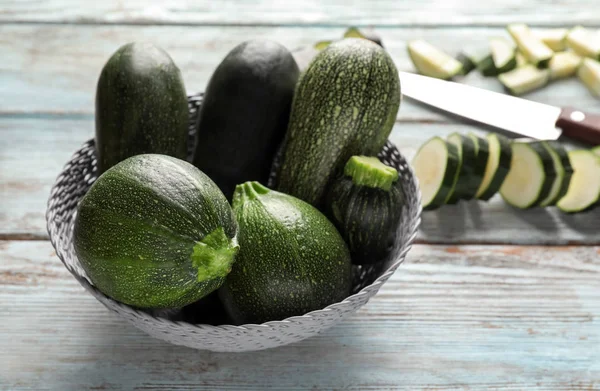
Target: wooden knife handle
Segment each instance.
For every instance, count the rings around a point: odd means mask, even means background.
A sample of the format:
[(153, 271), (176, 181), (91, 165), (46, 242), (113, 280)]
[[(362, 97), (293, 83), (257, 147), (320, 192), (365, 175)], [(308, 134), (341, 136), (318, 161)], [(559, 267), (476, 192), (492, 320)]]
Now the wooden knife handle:
[(600, 145), (600, 115), (594, 114), (588, 114), (570, 107), (562, 108), (562, 111), (555, 125), (563, 130), (563, 135), (572, 139), (594, 145)]

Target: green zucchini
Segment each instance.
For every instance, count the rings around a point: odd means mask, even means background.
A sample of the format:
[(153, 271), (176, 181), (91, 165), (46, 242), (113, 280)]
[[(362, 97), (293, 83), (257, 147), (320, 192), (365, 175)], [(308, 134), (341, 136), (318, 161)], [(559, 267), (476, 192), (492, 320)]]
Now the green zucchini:
[(539, 69), (530, 64), (523, 66), (497, 76), (499, 80), (508, 91), (510, 93), (514, 95), (521, 95), (542, 87), (548, 83), (549, 79), (549, 70), (545, 69)]
[(100, 174), (121, 161), (131, 156), (147, 153), (155, 153), (168, 155), (182, 159), (187, 158), (188, 128), (188, 110), (186, 90), (180, 71), (165, 51), (149, 43), (128, 43), (117, 50), (103, 67), (97, 85), (95, 105), (95, 138), (98, 169)]
[(523, 209), (530, 208), (538, 205), (549, 196), (554, 183), (557, 176), (552, 156), (545, 146), (539, 142), (514, 142), (511, 144), (512, 154), (511, 167), (500, 189), (500, 193), (503, 199), (512, 206)]
[(573, 213), (583, 211), (595, 206), (600, 198), (600, 157), (588, 150), (578, 150), (568, 152), (569, 159), (574, 170), (566, 195), (559, 200), (556, 204), (560, 210), (569, 213)]
[(569, 77), (574, 75), (581, 64), (582, 58), (573, 52), (571, 51), (563, 51), (565, 52), (556, 53), (553, 57), (550, 62), (549, 69), (550, 74), (549, 75), (550, 79), (553, 80)]
[(459, 169), (459, 158), (457, 146), (438, 137), (433, 137), (421, 146), (414, 158), (412, 164), (417, 178), (419, 182), (420, 191), (422, 196), (422, 204), (424, 209), (431, 210), (443, 205), (449, 198), (453, 192), (456, 181), (456, 175)]
[(490, 45), (494, 67), (496, 74), (500, 74), (509, 71), (513, 69), (517, 66), (516, 55), (516, 49), (512, 43), (507, 40), (503, 38), (494, 38), (490, 40)]
[(346, 30), (344, 34), (344, 38), (361, 38), (369, 40), (377, 44), (382, 47), (383, 47), (382, 41), (380, 36), (373, 31), (372, 30), (362, 31), (355, 27), (351, 27)]
[(521, 51), (528, 61), (530, 63), (541, 69), (547, 68), (554, 52), (532, 33), (525, 24), (512, 24), (507, 27), (508, 31), (517, 45), (518, 49)]
[(295, 88), (299, 75), (298, 67), (290, 52), (281, 44), (268, 40), (251, 40), (240, 44), (230, 51), (213, 73), (207, 87), (202, 105), (199, 110), (197, 125), (197, 139), (193, 163), (216, 183), (229, 200), (232, 196), (236, 185), (245, 181), (254, 180), (266, 184), (269, 178), (273, 161), (286, 132)]
[(548, 151), (552, 157), (556, 175), (555, 179), (550, 192), (546, 199), (542, 200), (539, 205), (542, 207), (553, 206), (566, 194), (572, 176), (573, 170), (571, 166), (567, 152), (561, 143), (556, 141), (542, 141), (541, 143)]
[(489, 156), (489, 144), (487, 139), (479, 137), (473, 133), (469, 133), (467, 137), (473, 141), (473, 145), (475, 149), (475, 160), (472, 167), (472, 171), (465, 191), (460, 197), (465, 200), (470, 200), (474, 198), (483, 180), (486, 171), (486, 167)]
[(577, 72), (579, 78), (589, 90), (592, 94), (596, 96), (600, 96), (600, 62), (588, 58), (584, 58)]
[(486, 138), (489, 148), (489, 154), (484, 176), (479, 188), (476, 194), (476, 198), (487, 201), (498, 192), (504, 181), (510, 169), (512, 156), (511, 143), (506, 137), (495, 133), (489, 133)]
[(547, 46), (555, 52), (560, 52), (565, 50), (567, 46), (566, 39), (568, 32), (567, 28), (555, 28), (553, 29), (538, 30), (534, 31), (534, 35), (539, 39)]
[(341, 173), (348, 159), (355, 155), (376, 155), (380, 152), (388, 137), (394, 124), (400, 103), (400, 85), (398, 72), (389, 54), (379, 46), (365, 39), (348, 38), (333, 44), (318, 54), (298, 82), (292, 107), (289, 125), (284, 142), (283, 155), (277, 177), (277, 190), (293, 195), (319, 208), (322, 204), (326, 189), (330, 182)]
[(394, 246), (401, 220), (402, 208), (405, 202), (405, 197), (398, 177), (398, 173), (394, 168), (384, 165), (376, 157), (354, 156), (348, 162), (345, 167), (344, 175), (334, 181), (328, 192), (326, 207), (327, 214), (338, 230), (348, 245), (351, 255), (352, 263), (357, 264), (370, 264), (385, 260), (390, 253)]
[(407, 46), (408, 53), (415, 67), (420, 74), (431, 77), (447, 80), (451, 79), (464, 71), (460, 62), (424, 40), (419, 39), (409, 42)]
[(577, 26), (570, 30), (566, 38), (567, 45), (578, 54), (583, 57), (587, 57), (600, 62), (600, 35), (596, 32), (587, 29), (581, 26)]
[[(455, 132), (448, 136), (448, 141), (456, 146), (459, 157), (459, 170), (457, 170), (457, 177), (453, 192), (446, 203), (455, 203), (460, 199), (472, 198), (480, 183), (483, 175), (483, 170), (478, 177), (475, 173), (477, 162), (477, 146), (475, 140), (471, 137), (460, 134)], [(483, 167), (486, 166), (484, 161)]]
[(79, 204), (73, 232), (75, 252), (83, 268), (93, 284), (105, 294), (120, 302), (140, 308), (165, 308), (182, 307), (198, 300), (219, 287), (230, 270), (237, 248), (237, 224), (226, 198), (210, 178), (189, 163), (166, 155), (144, 154), (129, 158), (113, 166), (97, 179)]
[(239, 225), (239, 237), (240, 249), (233, 267), (218, 293), (226, 310), (235, 323), (260, 323), (304, 314), (343, 300), (350, 294), (352, 278), (352, 266), (348, 248), (332, 223), (314, 207), (292, 196), (268, 189), (257, 182), (247, 182), (236, 187), (233, 202), (233, 209)]

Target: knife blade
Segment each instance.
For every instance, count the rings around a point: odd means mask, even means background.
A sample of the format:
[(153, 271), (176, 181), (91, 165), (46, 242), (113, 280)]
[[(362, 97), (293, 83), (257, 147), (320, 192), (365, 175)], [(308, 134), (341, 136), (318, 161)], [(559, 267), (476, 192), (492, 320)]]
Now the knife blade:
[(527, 137), (543, 140), (556, 140), (563, 134), (568, 137), (594, 145), (600, 144), (600, 115), (588, 114), (570, 107), (561, 108), (479, 88), (460, 83), (447, 81), (406, 72), (399, 72), (400, 76), (401, 91), (403, 95), (415, 100), (459, 116)]

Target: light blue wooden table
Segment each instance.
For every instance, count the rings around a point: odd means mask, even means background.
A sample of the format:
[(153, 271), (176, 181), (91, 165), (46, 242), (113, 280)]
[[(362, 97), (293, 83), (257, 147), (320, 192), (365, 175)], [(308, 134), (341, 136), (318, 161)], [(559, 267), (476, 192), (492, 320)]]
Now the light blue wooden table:
[[(600, 390), (600, 211), (567, 217), (551, 209), (520, 212), (507, 207), (497, 196), (488, 203), (469, 203), (425, 213), (418, 244), (400, 269), (372, 301), (351, 318), (319, 336), (290, 346), (248, 354), (217, 354), (176, 347), (150, 338), (111, 314), (76, 283), (56, 257), (45, 230), (45, 203), (56, 175), (75, 149), (94, 135), (94, 89), (101, 67), (114, 50), (130, 40), (149, 40), (165, 48), (182, 70), (188, 92), (202, 91), (215, 67), (233, 46), (249, 38), (272, 38), (292, 49), (324, 39), (338, 38), (349, 25), (376, 26), (399, 69), (411, 69), (405, 50), (407, 40), (422, 37), (452, 52), (503, 33), (503, 27), (509, 22), (523, 22), (540, 27), (583, 25), (600, 28), (597, 0), (562, 2), (508, 0), (334, 1), (244, 1), (174, 0), (167, 2), (103, 0), (95, 3), (72, 0), (3, 0), (0, 9), (0, 390), (232, 390), (236, 389), (387, 390)], [(481, 131), (404, 101), (391, 138), (409, 158), (426, 138), (458, 131)], [(526, 97), (555, 105), (569, 104), (600, 113), (600, 104), (574, 79), (557, 82)], [(500, 91), (496, 81), (472, 75), (464, 82)]]

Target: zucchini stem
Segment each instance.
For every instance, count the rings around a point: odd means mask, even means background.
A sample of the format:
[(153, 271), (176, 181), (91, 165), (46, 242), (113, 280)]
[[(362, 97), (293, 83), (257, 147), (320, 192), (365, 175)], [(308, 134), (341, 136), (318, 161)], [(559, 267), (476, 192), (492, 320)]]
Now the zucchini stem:
[(249, 181), (242, 184), (237, 185), (235, 190), (232, 204), (236, 204), (244, 200), (255, 200), (261, 195), (267, 194), (271, 190), (258, 182), (254, 181)]
[(231, 239), (227, 237), (222, 227), (219, 227), (194, 245), (191, 257), (192, 262), (194, 266), (198, 271), (197, 277), (198, 281), (206, 281), (218, 278), (224, 278), (230, 271), (236, 255), (239, 249), (239, 246), (236, 239)]
[(352, 178), (352, 182), (356, 185), (382, 189), (388, 191), (391, 189), (392, 185), (398, 178), (398, 174), (397, 170), (384, 164), (375, 157), (359, 156), (353, 156), (348, 161), (344, 169), (344, 175)]

